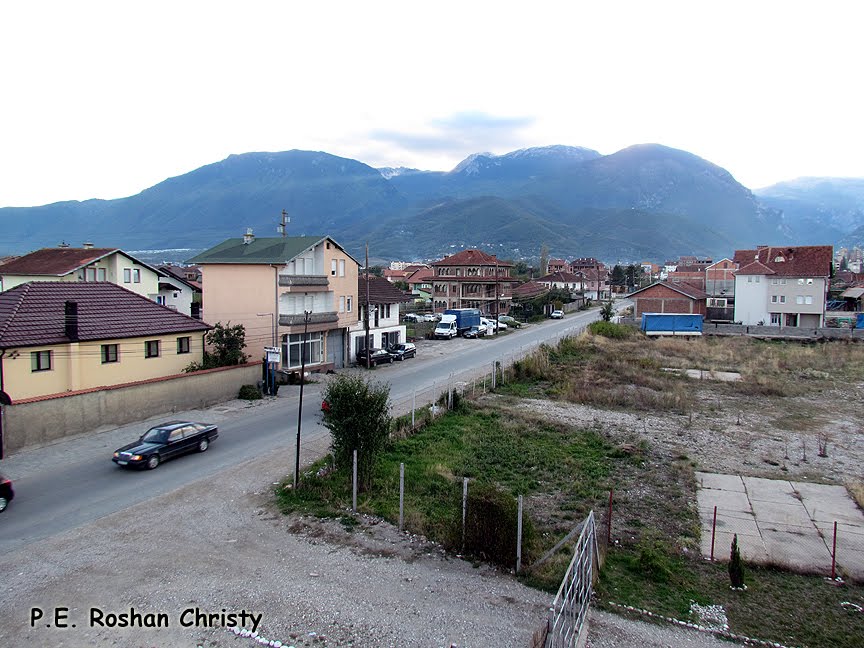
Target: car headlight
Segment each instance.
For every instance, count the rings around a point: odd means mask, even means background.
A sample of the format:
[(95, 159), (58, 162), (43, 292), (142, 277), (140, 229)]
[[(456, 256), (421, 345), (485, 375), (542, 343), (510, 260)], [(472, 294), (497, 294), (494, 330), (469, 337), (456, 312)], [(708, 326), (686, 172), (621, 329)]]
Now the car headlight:
[(113, 455), (114, 459), (115, 458), (119, 457), (119, 452), (114, 452)]
[(139, 461), (143, 459), (144, 458), (140, 455), (134, 455), (129, 458), (134, 461)]

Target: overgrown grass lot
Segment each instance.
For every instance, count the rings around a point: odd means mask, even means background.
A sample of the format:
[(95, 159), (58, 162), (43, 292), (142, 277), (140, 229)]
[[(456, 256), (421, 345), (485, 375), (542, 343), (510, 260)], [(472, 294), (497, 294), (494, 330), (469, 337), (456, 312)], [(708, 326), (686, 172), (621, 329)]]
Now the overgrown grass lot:
[[(359, 495), (358, 510), (399, 521), (399, 464), (405, 463), (405, 529), (425, 535), (457, 553), (511, 567), (515, 564), (515, 496), (524, 495), (525, 519), (522, 580), (554, 594), (572, 555), (571, 543), (537, 569), (529, 567), (593, 509), (598, 517), (598, 540), (605, 561), (596, 588), (598, 604), (617, 611), (619, 603), (694, 622), (690, 604), (723, 605), (731, 632), (788, 645), (821, 647), (864, 646), (864, 614), (845, 602), (864, 607), (864, 587), (860, 584), (745, 565), (746, 592), (731, 591), (725, 563), (710, 563), (700, 557), (694, 469), (845, 484), (860, 493), (862, 443), (860, 410), (864, 376), (864, 345), (833, 343), (807, 345), (724, 338), (648, 340), (635, 330), (598, 322), (591, 332), (539, 350), (506, 370), (498, 390), (471, 402), (457, 398), (456, 407), (405, 438), (394, 438), (376, 465), (371, 487)], [(282, 511), (341, 518), (351, 527), (351, 473), (328, 470), (326, 459), (312, 468), (296, 492), (282, 484), (276, 491)], [(739, 372), (740, 382), (693, 380), (671, 369)], [(482, 520), (470, 522), (462, 540), (462, 478), (469, 477), (469, 510), (482, 511)], [(817, 437), (828, 440), (826, 458), (816, 458)], [(611, 490), (614, 498), (610, 529), (607, 509)]]

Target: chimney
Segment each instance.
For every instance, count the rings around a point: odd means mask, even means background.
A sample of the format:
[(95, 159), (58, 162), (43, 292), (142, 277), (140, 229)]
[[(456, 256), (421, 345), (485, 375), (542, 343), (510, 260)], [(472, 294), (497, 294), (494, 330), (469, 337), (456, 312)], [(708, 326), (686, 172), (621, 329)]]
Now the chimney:
[(92, 249), (94, 248), (94, 244), (91, 242), (83, 242), (82, 247), (85, 249)]
[(246, 232), (243, 237), (243, 245), (247, 245), (254, 241), (253, 228), (247, 228)]
[(78, 306), (76, 301), (66, 301), (65, 304), (64, 321), (65, 335), (69, 340), (76, 341), (79, 339), (78, 326)]
[(58, 245), (59, 248), (69, 248), (70, 246), (69, 244), (64, 241), (61, 241)]

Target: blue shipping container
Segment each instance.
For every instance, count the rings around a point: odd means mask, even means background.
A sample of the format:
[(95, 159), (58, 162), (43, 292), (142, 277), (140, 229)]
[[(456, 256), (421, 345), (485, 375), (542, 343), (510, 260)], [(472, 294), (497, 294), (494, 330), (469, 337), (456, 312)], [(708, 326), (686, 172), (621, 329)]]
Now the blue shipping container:
[(649, 313), (643, 313), (640, 329), (649, 336), (674, 335), (681, 335), (701, 336), (703, 328), (703, 319), (701, 315), (695, 314)]

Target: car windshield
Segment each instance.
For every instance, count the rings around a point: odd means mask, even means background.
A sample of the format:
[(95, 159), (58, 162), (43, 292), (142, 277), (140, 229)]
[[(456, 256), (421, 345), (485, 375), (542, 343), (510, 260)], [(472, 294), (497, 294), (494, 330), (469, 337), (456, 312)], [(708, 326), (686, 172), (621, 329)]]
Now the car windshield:
[(156, 427), (149, 430), (142, 436), (141, 441), (153, 443), (166, 443), (170, 434), (170, 430), (163, 428)]

